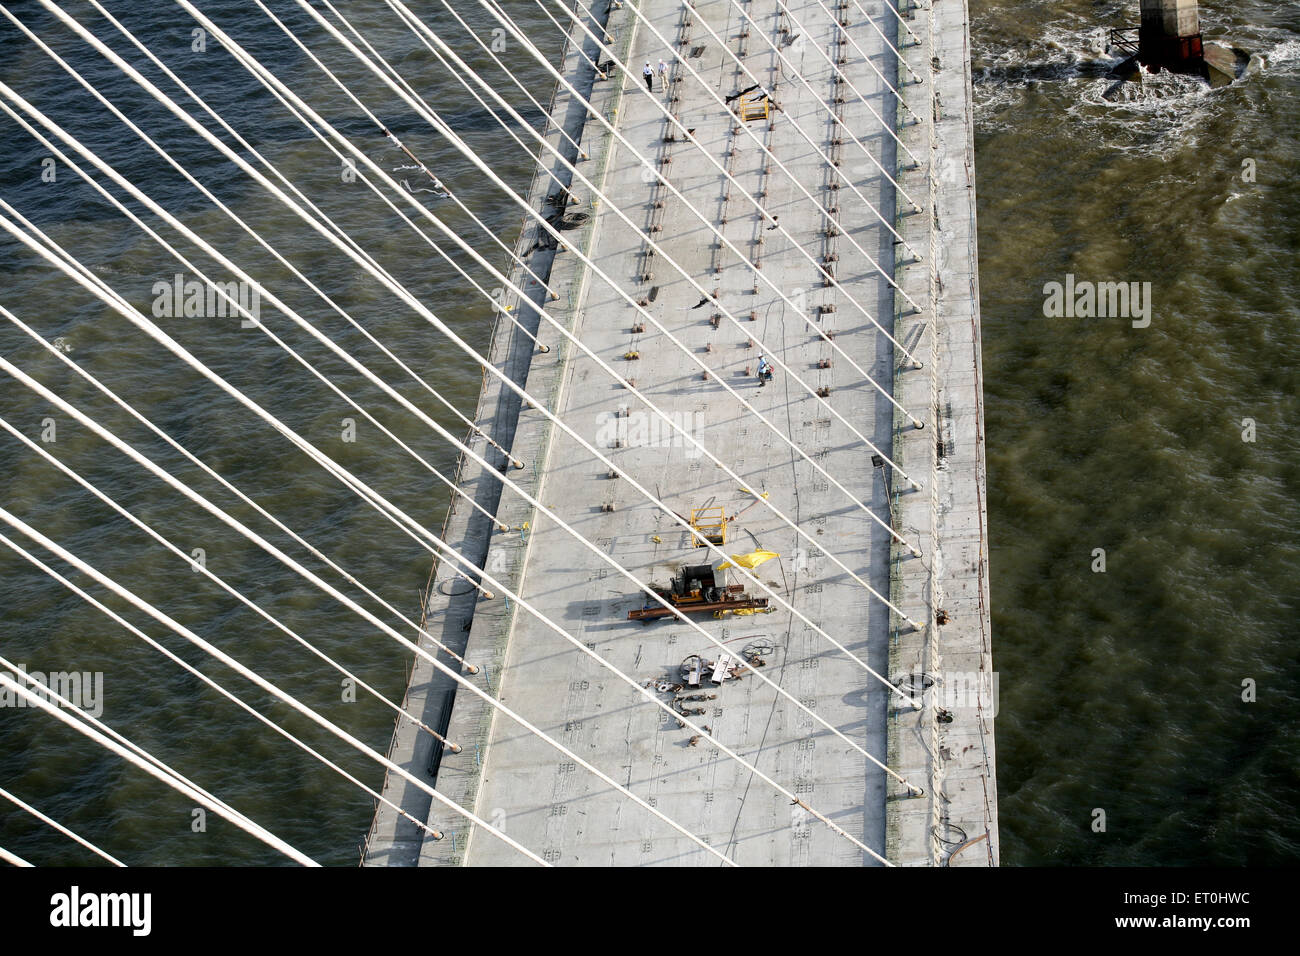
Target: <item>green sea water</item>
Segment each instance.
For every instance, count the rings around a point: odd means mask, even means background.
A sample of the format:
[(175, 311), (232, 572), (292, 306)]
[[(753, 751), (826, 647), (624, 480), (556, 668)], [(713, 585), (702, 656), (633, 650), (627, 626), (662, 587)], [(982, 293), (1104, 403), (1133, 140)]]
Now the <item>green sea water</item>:
[[(1096, 75), (1109, 27), (1132, 24), (1137, 3), (974, 2), (973, 49), (995, 667), (1000, 675), (1001, 707), (996, 732), (1004, 864), (1294, 864), (1300, 856), (1298, 599), (1300, 595), (1300, 466), (1298, 421), (1300, 192), (1300, 6), (1292, 3), (1201, 3), (1203, 32), (1263, 57), (1262, 69), (1221, 90), (1169, 73), (1146, 78), (1107, 100), (1111, 80)], [(1044, 285), (1076, 281), (1150, 283), (1150, 325), (1138, 329), (1131, 318), (1045, 317)]]

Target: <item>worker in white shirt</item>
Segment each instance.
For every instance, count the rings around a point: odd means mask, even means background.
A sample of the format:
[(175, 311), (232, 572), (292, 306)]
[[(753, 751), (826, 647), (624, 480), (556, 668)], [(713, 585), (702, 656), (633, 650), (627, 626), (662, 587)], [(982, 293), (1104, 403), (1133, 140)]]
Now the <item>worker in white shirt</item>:
[(653, 92), (653, 84), (654, 72), (649, 61), (646, 61), (643, 70), (643, 74), (648, 90)]
[(658, 72), (662, 79), (663, 90), (667, 93), (669, 68), (667, 63), (661, 58), (658, 63)]

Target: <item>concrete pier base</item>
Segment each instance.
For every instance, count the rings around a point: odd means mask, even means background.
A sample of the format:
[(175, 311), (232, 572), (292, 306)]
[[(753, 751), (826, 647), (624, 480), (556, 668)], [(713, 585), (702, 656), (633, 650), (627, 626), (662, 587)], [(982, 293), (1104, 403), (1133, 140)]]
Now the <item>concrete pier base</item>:
[(1141, 0), (1138, 59), (1149, 69), (1165, 69), (1175, 72), (1203, 75), (1205, 71), (1203, 46), (1200, 30), (1197, 0)]

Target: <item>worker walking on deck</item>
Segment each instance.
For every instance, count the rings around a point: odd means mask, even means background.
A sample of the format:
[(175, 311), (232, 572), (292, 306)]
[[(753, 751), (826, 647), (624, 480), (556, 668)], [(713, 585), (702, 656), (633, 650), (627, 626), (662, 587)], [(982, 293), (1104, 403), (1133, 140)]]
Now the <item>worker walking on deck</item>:
[(662, 87), (664, 92), (667, 92), (669, 77), (669, 67), (665, 60), (661, 58), (658, 63), (658, 72), (662, 80)]
[(758, 364), (758, 379), (760, 387), (764, 387), (767, 382), (772, 380), (774, 374), (772, 365), (768, 363), (764, 356), (760, 356)]
[(643, 74), (646, 84), (648, 90), (653, 92), (653, 86), (654, 72), (649, 61), (646, 61), (643, 70)]

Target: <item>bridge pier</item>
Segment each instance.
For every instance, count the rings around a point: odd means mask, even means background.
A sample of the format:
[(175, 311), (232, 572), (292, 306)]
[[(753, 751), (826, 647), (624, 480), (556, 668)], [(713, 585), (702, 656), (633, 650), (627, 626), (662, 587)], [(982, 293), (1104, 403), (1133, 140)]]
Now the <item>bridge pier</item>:
[(1139, 61), (1150, 69), (1204, 75), (1204, 52), (1200, 30), (1197, 0), (1141, 0), (1141, 20), (1139, 30)]

